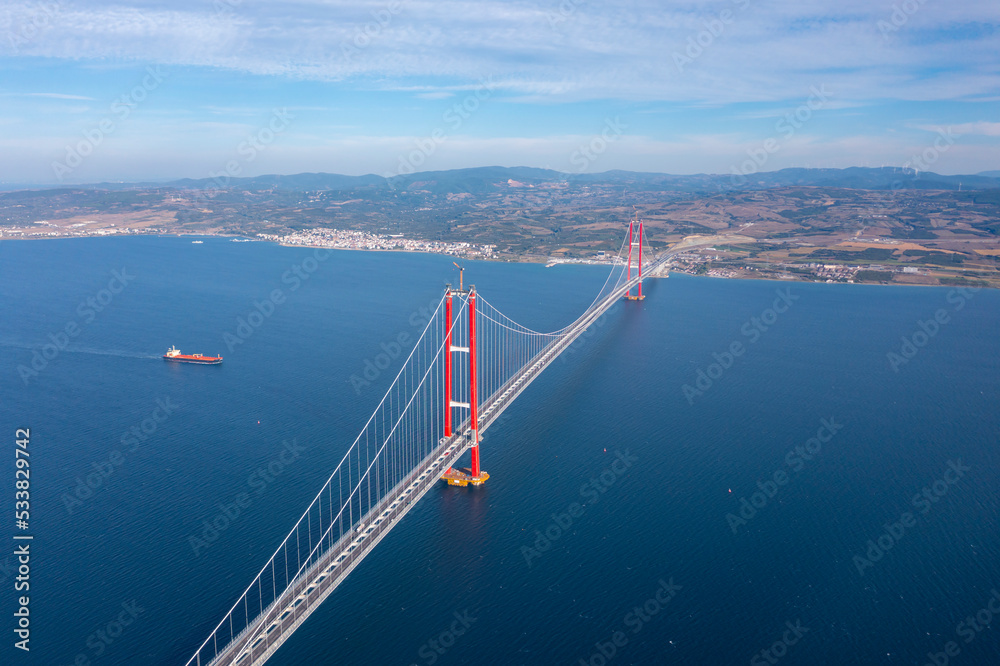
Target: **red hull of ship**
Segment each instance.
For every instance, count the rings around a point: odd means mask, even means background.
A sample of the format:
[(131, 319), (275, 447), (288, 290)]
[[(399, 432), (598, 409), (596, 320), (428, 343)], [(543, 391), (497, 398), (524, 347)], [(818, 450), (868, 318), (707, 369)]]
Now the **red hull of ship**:
[(163, 355), (164, 360), (181, 362), (205, 364), (220, 364), (224, 358), (221, 357), (211, 357), (191, 355), (175, 355), (173, 356)]

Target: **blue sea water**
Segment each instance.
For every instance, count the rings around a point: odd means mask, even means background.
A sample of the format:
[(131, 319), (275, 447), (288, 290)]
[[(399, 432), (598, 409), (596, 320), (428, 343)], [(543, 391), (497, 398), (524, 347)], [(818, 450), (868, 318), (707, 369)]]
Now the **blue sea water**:
[[(951, 645), (953, 664), (1000, 664), (1000, 620), (981, 626), (1000, 581), (1000, 292), (720, 280), (677, 276), (647, 282), (644, 302), (620, 304), (526, 391), (486, 436), (481, 451), (490, 482), (476, 490), (442, 487), (426, 496), (271, 660), (271, 664), (924, 664)], [(0, 486), (0, 608), (3, 664), (183, 664), (245, 588), (324, 481), (380, 399), (401, 361), (397, 359), (366, 387), (353, 380), (402, 333), (417, 337), (422, 312), (454, 277), (450, 257), (340, 251), (312, 264), (312, 250), (212, 239), (136, 237), (0, 243), (0, 455), (7, 457)], [(586, 307), (607, 276), (601, 267), (467, 263), (466, 276), (496, 307), (535, 330), (558, 329)], [(14, 452), (16, 428), (31, 429), (31, 652), (14, 649), (15, 589)], [(159, 357), (171, 343), (186, 353), (223, 354), (220, 367), (166, 364)], [(70, 324), (76, 335), (33, 376), (23, 368)], [(238, 345), (227, 339), (277, 289), (279, 302)], [(240, 512), (213, 536), (202, 524)], [(101, 484), (86, 496), (87, 476)]]

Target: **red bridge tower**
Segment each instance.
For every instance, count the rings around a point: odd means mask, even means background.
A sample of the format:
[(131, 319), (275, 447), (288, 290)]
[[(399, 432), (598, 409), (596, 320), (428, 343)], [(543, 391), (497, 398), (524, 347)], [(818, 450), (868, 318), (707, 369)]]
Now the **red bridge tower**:
[(636, 213), (636, 219), (630, 221), (629, 232), (629, 245), (627, 271), (627, 280), (631, 280), (631, 272), (633, 248), (637, 247), (638, 259), (638, 275), (639, 279), (637, 295), (633, 296), (630, 288), (624, 297), (629, 300), (643, 300), (642, 287), (642, 247), (644, 232), (643, 222), (638, 217), (638, 213)]
[[(445, 405), (444, 434), (446, 438), (453, 436), (452, 425), (452, 409), (456, 407), (470, 409), (470, 430), (468, 435), (472, 440), (470, 468), (464, 469), (449, 468), (441, 477), (450, 485), (481, 485), (489, 478), (489, 474), (481, 470), (479, 450), (477, 378), (476, 327), (476, 291), (473, 285), (468, 292), (463, 289), (462, 269), (460, 268), (460, 290), (447, 289), (445, 306), (446, 348), (444, 373), (445, 377)], [(469, 403), (459, 402), (452, 400), (453, 364), (451, 355), (455, 352), (468, 354), (469, 362)], [(469, 322), (468, 347), (454, 346), (452, 332), (453, 325), (452, 300), (454, 295), (464, 295), (468, 293), (468, 318)]]

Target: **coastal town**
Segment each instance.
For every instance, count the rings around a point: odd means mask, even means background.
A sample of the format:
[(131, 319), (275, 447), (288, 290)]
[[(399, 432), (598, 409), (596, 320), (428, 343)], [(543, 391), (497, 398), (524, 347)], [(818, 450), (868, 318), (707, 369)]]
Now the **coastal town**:
[(339, 249), (399, 251), (436, 253), (469, 258), (484, 259), (496, 258), (496, 246), (489, 244), (480, 245), (464, 242), (448, 242), (408, 239), (401, 234), (381, 235), (362, 231), (325, 228), (314, 228), (285, 235), (265, 234), (256, 234), (259, 239), (291, 246), (320, 247)]
[[(400, 234), (374, 234), (362, 231), (327, 228), (314, 228), (282, 235), (261, 233), (256, 234), (257, 239), (289, 246), (318, 247), (353, 250), (426, 252), (478, 259), (497, 259), (496, 246), (491, 244), (474, 244), (466, 242), (449, 242), (409, 239)], [(30, 239), (120, 236), (127, 235), (170, 235), (170, 231), (157, 227), (120, 227), (114, 225), (96, 228), (87, 223), (79, 223), (58, 225), (45, 221), (40, 221), (31, 226), (0, 227), (0, 238), (17, 239)], [(234, 238), (234, 242), (246, 240), (242, 238)]]

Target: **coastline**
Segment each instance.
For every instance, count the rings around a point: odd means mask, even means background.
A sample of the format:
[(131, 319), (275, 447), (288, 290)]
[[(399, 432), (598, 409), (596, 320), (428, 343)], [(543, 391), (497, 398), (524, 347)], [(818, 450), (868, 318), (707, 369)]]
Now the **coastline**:
[[(0, 236), (0, 245), (4, 241), (61, 240), (91, 238), (153, 237), (204, 239), (246, 239), (242, 242), (270, 243), (283, 247), (307, 249), (325, 249), (335, 251), (382, 252), (391, 253), (433, 254), (456, 259), (502, 263), (545, 264), (547, 268), (562, 265), (584, 265), (611, 266), (615, 262), (592, 259), (577, 260), (551, 257), (528, 257), (522, 256), (500, 257), (469, 256), (431, 250), (392, 248), (337, 247), (289, 243), (269, 239), (251, 238), (245, 235), (236, 235), (205, 233), (180, 233), (159, 232), (153, 233), (91, 234), (54, 235), (19, 237)], [(1000, 282), (995, 284), (981, 279), (982, 284), (975, 283), (965, 284), (940, 284), (887, 282), (875, 282), (807, 279), (797, 276), (780, 277), (772, 274), (763, 275), (755, 271), (746, 271), (738, 275), (710, 275), (667, 269), (667, 275), (649, 275), (649, 279), (666, 279), (671, 274), (684, 275), (689, 277), (715, 279), (762, 280), (785, 283), (832, 284), (895, 287), (926, 287), (949, 288), (1000, 288)], [(687, 236), (665, 251), (670, 252), (687, 251), (705, 242)], [(861, 270), (871, 270), (863, 266)], [(713, 241), (723, 240), (714, 237)]]

